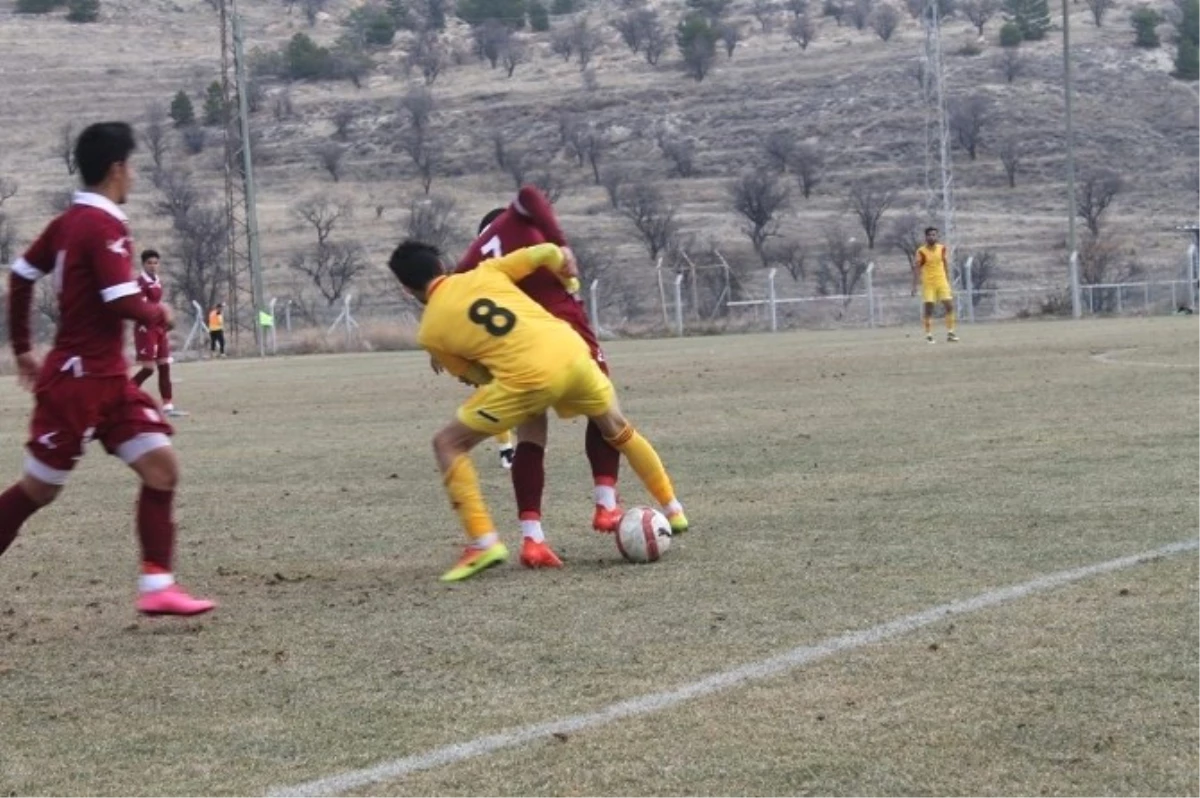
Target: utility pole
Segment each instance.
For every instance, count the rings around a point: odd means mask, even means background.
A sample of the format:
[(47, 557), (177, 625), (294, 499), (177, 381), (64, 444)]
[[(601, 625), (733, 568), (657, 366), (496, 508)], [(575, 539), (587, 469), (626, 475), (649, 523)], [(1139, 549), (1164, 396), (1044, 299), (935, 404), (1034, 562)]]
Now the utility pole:
[[(1073, 98), (1073, 77), (1070, 53), (1069, 18), (1069, 7), (1068, 0), (1062, 0), (1064, 77), (1066, 152), (1067, 156), (1068, 217), (1067, 251), (1069, 256), (1077, 254), (1076, 220), (1077, 208), (1076, 192), (1072, 102)], [(1079, 319), (1082, 314), (1078, 256), (1069, 258), (1069, 278), (1073, 317)]]

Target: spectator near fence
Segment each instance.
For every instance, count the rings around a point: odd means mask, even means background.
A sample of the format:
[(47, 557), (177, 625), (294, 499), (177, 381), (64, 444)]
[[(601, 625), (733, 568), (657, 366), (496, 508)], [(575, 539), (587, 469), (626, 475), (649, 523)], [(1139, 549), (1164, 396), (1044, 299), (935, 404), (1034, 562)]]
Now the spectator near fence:
[(208, 327), (210, 338), (210, 349), (214, 357), (217, 356), (218, 348), (221, 357), (225, 357), (225, 342), (223, 326), (223, 303), (219, 303), (211, 309), (208, 319)]

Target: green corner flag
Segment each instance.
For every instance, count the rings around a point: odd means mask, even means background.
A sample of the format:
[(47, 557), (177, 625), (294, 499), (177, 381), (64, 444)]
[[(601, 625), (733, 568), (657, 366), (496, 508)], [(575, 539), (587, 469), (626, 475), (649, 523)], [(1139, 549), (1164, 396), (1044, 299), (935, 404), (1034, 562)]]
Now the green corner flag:
[(272, 315), (265, 311), (259, 311), (259, 325), (263, 328), (270, 328), (274, 326), (274, 319)]

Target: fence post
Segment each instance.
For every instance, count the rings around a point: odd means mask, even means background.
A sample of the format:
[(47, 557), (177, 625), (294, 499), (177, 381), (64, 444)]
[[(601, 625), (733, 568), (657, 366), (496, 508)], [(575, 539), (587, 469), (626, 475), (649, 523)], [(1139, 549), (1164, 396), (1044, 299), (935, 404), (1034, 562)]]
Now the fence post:
[(1116, 285), (1116, 312), (1119, 316), (1123, 310), (1123, 288), (1121, 284)]
[(589, 298), (591, 323), (593, 330), (597, 331), (601, 330), (598, 318), (598, 277), (591, 281), (589, 288)]
[[(196, 317), (194, 322), (185, 341), (182, 351), (187, 352), (190, 348), (193, 339), (197, 333), (201, 330), (207, 331), (204, 310), (200, 304), (193, 299), (191, 303), (196, 312)], [(200, 342), (200, 351), (202, 355), (206, 342), (202, 339)]]
[(866, 283), (868, 310), (868, 326), (873, 328), (875, 325), (875, 300), (873, 286), (873, 273), (875, 269), (875, 262), (869, 262), (865, 273), (866, 279)]
[(285, 330), (290, 334), (292, 330), (291, 321), (291, 313), (292, 299), (285, 300)]
[(1189, 293), (1188, 301), (1191, 308), (1197, 309), (1197, 303), (1200, 303), (1200, 250), (1198, 250), (1197, 245), (1193, 243), (1188, 247), (1188, 273), (1187, 277), (1188, 281)]
[[(1081, 318), (1082, 312), (1080, 290), (1080, 282), (1078, 256), (1078, 252), (1076, 251), (1071, 253), (1069, 261), (1069, 276), (1073, 318), (1077, 319)], [(1089, 292), (1089, 305), (1092, 305), (1092, 292)], [(1094, 307), (1091, 307), (1091, 312), (1094, 316)]]
[(277, 354), (277, 334), (276, 330), (277, 326), (275, 320), (275, 312), (278, 298), (272, 297), (269, 304), (269, 312), (272, 322), (270, 330), (271, 342), (271, 351), (273, 355)]
[(999, 318), (1000, 312), (1000, 294), (998, 289), (993, 289), (994, 293), (994, 305), (993, 314), (994, 318)]
[(972, 271), (974, 257), (972, 255), (967, 258), (964, 265), (964, 276), (966, 292), (967, 308), (967, 316), (970, 323), (975, 323), (975, 310), (974, 291)]
[(1170, 306), (1172, 314), (1178, 310), (1177, 299), (1176, 282), (1172, 280), (1171, 285), (1171, 304)]
[(666, 302), (665, 286), (663, 281), (662, 268), (663, 258), (660, 256), (655, 267), (657, 280), (660, 293), (660, 298), (662, 310), (664, 318), (664, 327), (669, 328), (670, 324)]
[(1144, 311), (1149, 315), (1150, 303), (1150, 285), (1149, 280), (1143, 284), (1144, 292)]
[(674, 296), (677, 336), (684, 336), (683, 308), (682, 303), (682, 282), (685, 276), (681, 273), (676, 275), (674, 283)]
[(775, 278), (777, 272), (777, 268), (771, 268), (768, 274), (768, 287), (770, 328), (771, 332), (777, 332), (777, 315), (776, 292)]

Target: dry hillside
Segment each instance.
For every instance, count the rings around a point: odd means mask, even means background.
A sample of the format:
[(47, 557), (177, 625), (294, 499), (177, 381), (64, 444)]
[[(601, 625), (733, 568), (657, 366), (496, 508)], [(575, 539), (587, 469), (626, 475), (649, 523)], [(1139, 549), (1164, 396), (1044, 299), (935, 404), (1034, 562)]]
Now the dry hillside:
[[(569, 232), (605, 258), (607, 283), (626, 285), (605, 295), (613, 314), (638, 314), (651, 305), (652, 270), (645, 249), (593, 179), (591, 166), (579, 166), (560, 146), (559, 121), (566, 114), (601, 131), (609, 144), (600, 165), (657, 182), (676, 209), (698, 263), (715, 244), (743, 274), (745, 292), (761, 290), (761, 270), (731, 206), (728, 182), (762, 158), (762, 140), (775, 129), (790, 128), (825, 154), (824, 178), (807, 200), (789, 177), (793, 197), (779, 231), (809, 251), (807, 278), (783, 289), (792, 294), (815, 292), (813, 273), (832, 224), (862, 236), (846, 205), (850, 186), (860, 181), (901, 191), (887, 218), (920, 211), (925, 200), (924, 120), (916, 71), (924, 34), (906, 11), (890, 41), (823, 18), (815, 39), (803, 53), (779, 24), (765, 34), (740, 0), (732, 13), (744, 36), (731, 58), (722, 49), (711, 73), (699, 84), (683, 72), (673, 43), (656, 68), (628, 50), (608, 23), (618, 8), (597, 0), (584, 12), (604, 38), (587, 74), (550, 51), (550, 34), (523, 33), (531, 53), (510, 77), (470, 55), (466, 26), (453, 19), (444, 39), (465, 54), (431, 85), (437, 106), (430, 126), (446, 153), (430, 192), (455, 200), (456, 242), (464, 241), (482, 213), (505, 200), (515, 184), (495, 163), (491, 134), (499, 130), (565, 187), (556, 204)], [(0, 176), (17, 182), (20, 191), (2, 206), (23, 243), (48, 215), (55, 196), (71, 185), (57, 145), (63, 124), (117, 117), (143, 122), (151, 102), (166, 106), (180, 88), (191, 94), (199, 113), (204, 89), (219, 73), (216, 15), (204, 0), (104, 0), (98, 23), (73, 25), (58, 14), (36, 18), (13, 13), (13, 1), (0, 0)], [(347, 81), (285, 84), (267, 81), (262, 109), (254, 114), (262, 248), (270, 295), (317, 297), (287, 264), (314, 236), (289, 210), (307, 198), (324, 197), (355, 206), (352, 218), (340, 220), (334, 239), (362, 242), (371, 267), (355, 289), (382, 304), (396, 299), (380, 271), (387, 250), (404, 232), (410, 200), (422, 193), (409, 159), (396, 145), (405, 123), (397, 100), (423, 80), (403, 66), (413, 35), (401, 31), (392, 47), (374, 52), (375, 67), (359, 89)], [(950, 96), (984, 95), (991, 103), (977, 159), (954, 150), (959, 239), (964, 250), (996, 252), (1000, 287), (1021, 283), (1058, 284), (1063, 278), (1065, 222), (1061, 38), (1056, 28), (1045, 41), (1023, 44), (1025, 71), (1009, 84), (997, 66), (996, 16), (981, 40), (967, 21), (953, 17), (945, 25), (944, 46)], [(1082, 2), (1071, 5), (1078, 95), (1076, 119), (1080, 172), (1103, 167), (1118, 170), (1127, 184), (1105, 219), (1127, 262), (1136, 262), (1152, 276), (1173, 277), (1179, 271), (1186, 240), (1171, 228), (1195, 220), (1197, 209), (1197, 85), (1171, 79), (1170, 25), (1162, 25), (1163, 49), (1133, 48), (1129, 2), (1120, 1), (1097, 29)], [(276, 48), (300, 31), (327, 45), (339, 36), (354, 2), (334, 0), (312, 26), (277, 0), (241, 0), (248, 47)], [(212, 129), (206, 151), (188, 156), (172, 130), (167, 165), (188, 170), (214, 201), (221, 195), (219, 130)], [(139, 242), (173, 252), (170, 224), (150, 211), (158, 193), (145, 179), (131, 209)], [(674, 178), (654, 139), (661, 129), (695, 141), (695, 177)], [(334, 115), (351, 110), (341, 179), (335, 183), (313, 153), (335, 135)], [(884, 277), (900, 284), (908, 278), (903, 254), (881, 242), (873, 255)], [(997, 151), (1006, 138), (1018, 141), (1024, 154), (1016, 188), (1009, 188)], [(682, 1), (663, 0), (658, 9), (672, 25), (682, 12)], [(272, 106), (286, 91), (295, 115), (279, 119)], [(959, 54), (974, 44), (980, 55)], [(573, 20), (554, 18), (555, 29)]]

